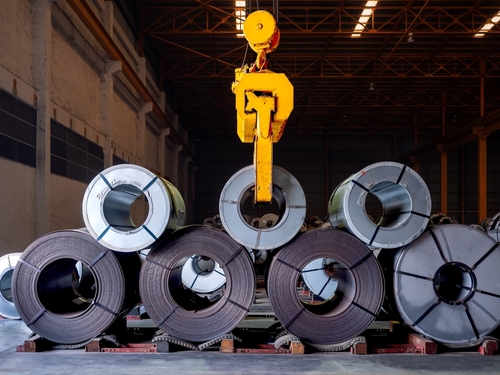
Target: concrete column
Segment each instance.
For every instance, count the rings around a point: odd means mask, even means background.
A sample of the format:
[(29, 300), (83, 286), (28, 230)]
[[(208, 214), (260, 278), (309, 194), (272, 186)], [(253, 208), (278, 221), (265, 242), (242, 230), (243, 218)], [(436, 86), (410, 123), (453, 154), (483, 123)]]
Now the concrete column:
[(153, 111), (153, 103), (148, 102), (146, 103), (142, 103), (141, 107), (137, 113), (136, 130), (137, 146), (137, 164), (141, 166), (145, 166), (145, 143), (146, 121), (146, 114)]
[(158, 159), (158, 168), (160, 173), (164, 176), (166, 176), (166, 167), (165, 163), (166, 151), (166, 138), (170, 133), (170, 128), (165, 128), (160, 134), (158, 138), (158, 153), (157, 151)]
[(172, 182), (175, 186), (179, 188), (179, 182), (180, 184), (179, 177), (179, 170), (180, 164), (179, 166), (180, 153), (182, 149), (182, 145), (177, 145), (173, 148), (172, 169)]
[(111, 60), (106, 62), (104, 71), (101, 75), (101, 82), (100, 86), (101, 96), (101, 107), (102, 131), (105, 138), (104, 157), (104, 168), (107, 168), (113, 165), (112, 133), (112, 115), (111, 110), (114, 93), (113, 89), (114, 83), (113, 84), (114, 76), (122, 71), (122, 66), (121, 61)]
[(51, 98), (50, 94), (51, 90), (51, 34), (52, 30), (51, 21), (51, 2), (48, 0), (34, 0), (32, 3), (32, 22), (33, 26), (32, 30), (33, 48), (33, 82), (38, 101), (37, 128), (36, 166), (35, 177), (36, 189), (35, 198), (35, 236), (38, 237), (50, 231), (50, 138)]

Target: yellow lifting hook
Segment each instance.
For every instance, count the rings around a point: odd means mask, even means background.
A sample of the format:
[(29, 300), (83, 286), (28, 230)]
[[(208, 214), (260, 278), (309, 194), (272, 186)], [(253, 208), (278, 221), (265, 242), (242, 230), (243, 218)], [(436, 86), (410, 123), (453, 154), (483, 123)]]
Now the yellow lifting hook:
[(289, 116), (293, 108), (293, 86), (283, 73), (275, 73), (267, 69), (266, 55), (274, 51), (279, 43), (279, 31), (274, 18), (268, 11), (256, 11), (248, 16), (243, 27), (244, 34), (250, 46), (257, 54), (256, 62), (252, 66), (235, 70), (235, 81), (232, 85), (232, 90), (236, 97), (235, 102), (237, 113), (237, 133), (243, 143), (254, 143), (255, 189), (254, 203), (270, 203), (272, 199), (272, 184), (273, 152), (272, 143), (276, 143), (280, 139)]

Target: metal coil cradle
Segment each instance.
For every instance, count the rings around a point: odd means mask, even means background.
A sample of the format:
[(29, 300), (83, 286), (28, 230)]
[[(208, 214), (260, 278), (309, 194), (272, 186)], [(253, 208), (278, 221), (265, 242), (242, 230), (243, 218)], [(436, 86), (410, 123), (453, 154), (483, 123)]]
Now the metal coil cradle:
[(439, 342), (450, 344), (465, 344), (476, 341), (493, 331), (500, 323), (498, 312), (500, 308), (500, 296), (497, 289), (500, 284), (500, 274), (497, 269), (500, 262), (500, 253), (499, 244), (484, 232), (466, 225), (449, 224), (432, 228), (416, 240), (397, 252), (394, 257), (393, 289), (394, 295), (389, 299), (395, 302), (397, 310), (405, 323), (417, 331)]
[[(344, 228), (370, 246), (382, 248), (396, 248), (406, 245), (418, 237), (426, 228), (431, 210), (431, 200), (429, 191), (425, 183), (417, 173), (407, 166), (394, 162), (381, 162), (370, 165), (347, 179), (338, 186), (332, 194), (329, 201), (328, 211), (332, 226), (338, 228)], [(367, 197), (371, 194), (378, 198), (383, 208), (383, 215), (375, 224), (367, 214), (365, 206)]]
[(118, 318), (124, 316), (139, 300), (138, 283), (141, 261), (138, 253), (114, 253), (100, 244), (85, 231), (75, 230), (66, 230), (50, 233), (38, 238), (23, 252), (15, 268), (12, 278), (12, 297), (21, 318), (32, 331), (50, 341), (61, 344), (76, 344), (86, 342), (104, 331)]
[[(83, 198), (82, 211), (85, 224), (91, 235), (104, 246), (117, 251), (135, 251), (145, 249), (156, 241), (164, 232), (184, 225), (185, 215), (185, 205), (182, 197), (176, 187), (159, 176), (140, 166), (127, 164), (113, 166), (107, 169), (94, 178), (87, 188)], [(131, 217), (133, 202), (144, 196), (148, 204), (148, 212), (143, 223), (135, 223)]]
[[(385, 292), (383, 275), (379, 264), (369, 249), (360, 241), (348, 233), (333, 229), (316, 229), (303, 234), (279, 251), (272, 261), (267, 278), (267, 288), (269, 299), (277, 317), (286, 329), (298, 337), (312, 343), (333, 345), (345, 342), (362, 333), (376, 317), (381, 307)], [(303, 275), (315, 271), (330, 275), (318, 292), (320, 299), (306, 300), (296, 287)], [(337, 284), (327, 293), (323, 293), (330, 285)], [(310, 265), (319, 260), (316, 269)]]
[(255, 171), (253, 165), (243, 168), (230, 178), (224, 187), (220, 197), (219, 208), (221, 220), (226, 231), (234, 240), (243, 245), (258, 250), (272, 250), (289, 242), (299, 231), (304, 221), (306, 210), (306, 202), (304, 193), (300, 184), (291, 174), (284, 169), (277, 166), (273, 166), (273, 198), (277, 203), (280, 214), (277, 221), (273, 222), (272, 226), (254, 227), (247, 223), (241, 211), (241, 205), (251, 196), (255, 183)]
[(22, 253), (11, 253), (0, 257), (0, 316), (4, 318), (11, 319), (19, 319), (19, 315), (15, 307), (12, 296), (12, 276), (16, 265), (21, 254)]
[[(187, 227), (179, 230), (152, 248), (143, 265), (140, 278), (140, 290), (143, 303), (149, 315), (158, 327), (168, 334), (179, 339), (194, 342), (201, 342), (215, 339), (231, 331), (246, 315), (252, 305), (255, 291), (255, 275), (252, 263), (246, 250), (225, 233), (210, 227)], [(182, 270), (185, 263), (194, 253), (216, 262), (224, 272), (226, 282), (224, 290), (217, 299), (202, 298), (182, 283)]]

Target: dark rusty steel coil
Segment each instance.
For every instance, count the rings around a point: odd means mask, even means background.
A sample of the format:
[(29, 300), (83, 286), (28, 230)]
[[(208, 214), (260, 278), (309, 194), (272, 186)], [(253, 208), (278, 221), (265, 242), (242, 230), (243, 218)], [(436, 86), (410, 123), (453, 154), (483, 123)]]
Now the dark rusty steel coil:
[[(267, 288), (269, 299), (277, 316), (284, 328), (305, 341), (318, 344), (340, 344), (362, 333), (376, 317), (382, 305), (385, 289), (383, 276), (379, 263), (365, 244), (351, 234), (335, 229), (316, 229), (302, 234), (279, 251), (272, 261), (267, 278)], [(303, 292), (297, 290), (305, 272), (323, 272), (332, 278), (326, 281), (322, 289), (318, 294), (322, 296), (319, 300), (305, 300)], [(318, 259), (329, 259), (328, 264), (315, 269), (306, 266)], [(336, 282), (337, 286), (328, 298), (321, 293), (331, 284)]]
[[(394, 256), (391, 264), (383, 267), (394, 270), (392, 281), (394, 294), (389, 299), (395, 306), (404, 323), (426, 336), (445, 344), (465, 345), (478, 340), (487, 335), (500, 325), (500, 295), (499, 291), (500, 275), (498, 268), (500, 261), (500, 245), (485, 232), (466, 225), (450, 224), (432, 227), (413, 242), (398, 251)], [(392, 261), (389, 256), (386, 261)]]
[(22, 254), (15, 268), (12, 279), (12, 294), (15, 305), (21, 318), (32, 331), (52, 342), (63, 344), (76, 344), (88, 341), (104, 331), (118, 318), (123, 316), (135, 306), (139, 299), (138, 283), (141, 263), (138, 253), (115, 253), (101, 245), (86, 230), (64, 230), (50, 233), (40, 237), (30, 244)]
[[(208, 227), (191, 226), (179, 230), (154, 246), (148, 255), (141, 271), (140, 286), (142, 301), (150, 317), (158, 327), (171, 336), (191, 342), (202, 342), (214, 339), (229, 332), (245, 317), (253, 302), (255, 291), (255, 275), (252, 262), (246, 250), (224, 232)], [(224, 272), (226, 279), (225, 287), (218, 299), (202, 298), (182, 283), (182, 268), (185, 263), (194, 253), (211, 259), (217, 263)]]

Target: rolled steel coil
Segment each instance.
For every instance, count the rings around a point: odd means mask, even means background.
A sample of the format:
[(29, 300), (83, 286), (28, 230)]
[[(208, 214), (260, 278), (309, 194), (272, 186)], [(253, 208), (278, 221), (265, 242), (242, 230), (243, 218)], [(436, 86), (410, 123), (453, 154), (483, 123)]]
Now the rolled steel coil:
[(304, 193), (300, 184), (291, 174), (284, 169), (277, 166), (273, 166), (273, 198), (277, 203), (280, 214), (275, 224), (270, 227), (254, 227), (246, 222), (241, 211), (241, 206), (252, 193), (255, 183), (255, 171), (253, 165), (243, 168), (230, 178), (224, 187), (220, 197), (219, 208), (223, 226), (227, 232), (234, 240), (243, 245), (258, 250), (272, 250), (289, 242), (299, 231), (304, 221), (306, 210), (306, 202)]
[[(187, 227), (177, 231), (163, 241), (156, 244), (148, 255), (142, 267), (140, 281), (140, 291), (143, 303), (150, 317), (156, 325), (166, 333), (179, 339), (192, 342), (202, 342), (214, 339), (229, 332), (245, 317), (253, 302), (255, 291), (255, 275), (252, 263), (245, 249), (224, 232), (208, 227)], [(207, 257), (216, 262), (224, 272), (226, 279), (225, 289), (218, 300), (208, 300), (199, 298), (193, 291), (183, 285), (181, 275), (183, 266), (193, 253)]]
[(116, 319), (125, 315), (136, 305), (139, 299), (138, 284), (141, 262), (138, 253), (115, 253), (101, 245), (85, 231), (77, 230), (65, 230), (50, 233), (38, 238), (25, 249), (15, 268), (12, 279), (12, 294), (15, 305), (21, 318), (32, 331), (50, 341), (61, 344), (78, 344), (88, 341), (107, 329)]
[(0, 257), (0, 316), (4, 318), (11, 319), (20, 319), (19, 315), (15, 307), (12, 296), (12, 276), (16, 265), (21, 254), (22, 253), (11, 253)]
[[(82, 206), (83, 217), (87, 228), (93, 237), (103, 245), (113, 250), (118, 251), (130, 252), (145, 249), (158, 239), (165, 231), (174, 229), (184, 224), (185, 218), (185, 205), (182, 197), (176, 187), (164, 179), (144, 168), (136, 165), (124, 164), (108, 168), (95, 177), (88, 186), (84, 195)], [(131, 216), (133, 203), (143, 195), (148, 201), (148, 213), (143, 223), (134, 223)]]
[(223, 287), (226, 282), (226, 277), (224, 272), (218, 263), (208, 257), (196, 254), (189, 257), (183, 266), (181, 275), (184, 286), (198, 293), (211, 293)]
[[(367, 246), (351, 234), (335, 229), (316, 229), (302, 234), (280, 250), (272, 261), (267, 277), (267, 290), (270, 302), (283, 327), (298, 337), (311, 343), (332, 345), (346, 342), (364, 331), (376, 317), (382, 305), (385, 290), (382, 272), (379, 264)], [(331, 295), (318, 301), (304, 300), (302, 292), (296, 288), (304, 274), (311, 271), (311, 263), (319, 259), (321, 261), (317, 268), (336, 276), (325, 282), (321, 289), (325, 290), (333, 280), (337, 281), (337, 286)], [(325, 265), (323, 259), (330, 259)], [(317, 294), (323, 295), (320, 289)]]
[(389, 300), (394, 302), (403, 322), (417, 331), (439, 342), (449, 344), (465, 344), (478, 340), (493, 331), (500, 323), (500, 295), (499, 291), (500, 275), (498, 268), (500, 261), (500, 253), (499, 244), (484, 232), (466, 225), (449, 224), (432, 227), (416, 240), (398, 251), (394, 257), (392, 285), (394, 293)]
[(485, 221), (485, 223), (484, 227), (487, 234), (496, 241), (500, 243), (500, 213), (498, 213), (488, 220)]
[[(417, 173), (407, 166), (394, 162), (379, 162), (365, 168), (342, 182), (335, 190), (330, 197), (328, 209), (332, 226), (336, 228), (344, 228), (370, 246), (384, 248), (396, 248), (406, 245), (418, 237), (425, 229), (429, 220), (431, 209), (431, 197), (428, 189), (424, 181)], [(369, 193), (378, 198), (383, 208), (383, 215), (375, 224), (367, 214), (365, 204)]]

